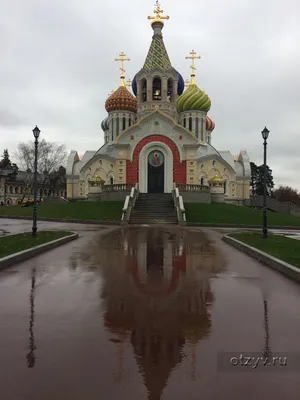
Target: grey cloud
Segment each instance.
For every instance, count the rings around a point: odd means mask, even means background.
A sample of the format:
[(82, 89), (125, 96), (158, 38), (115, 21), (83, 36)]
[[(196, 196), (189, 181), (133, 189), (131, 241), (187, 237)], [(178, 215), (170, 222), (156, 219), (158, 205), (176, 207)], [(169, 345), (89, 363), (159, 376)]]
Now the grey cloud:
[[(132, 78), (142, 66), (151, 41), (152, 31), (147, 16), (153, 13), (153, 3), (132, 0), (130, 6), (94, 0), (82, 2), (65, 2), (54, 0), (50, 2), (12, 0), (4, 5), (0, 17), (0, 44), (2, 57), (0, 67), (0, 109), (8, 115), (0, 115), (0, 147), (14, 148), (19, 140), (31, 139), (31, 130), (35, 124), (39, 125), (43, 135), (49, 140), (65, 142), (69, 149), (76, 147), (80, 154), (87, 149), (97, 149), (104, 143), (100, 125), (106, 114), (104, 104), (110, 90), (118, 88), (118, 65), (113, 61), (120, 51), (125, 51), (132, 60), (126, 66), (126, 76)], [(247, 149), (252, 160), (257, 163), (262, 162), (262, 148), (261, 131), (266, 124), (271, 131), (268, 149), (268, 160), (273, 170), (276, 182), (291, 182), (300, 189), (295, 168), (300, 167), (297, 152), (300, 142), (300, 97), (298, 93), (298, 83), (300, 79), (300, 56), (299, 52), (300, 30), (298, 19), (300, 5), (298, 0), (233, 1), (213, 0), (209, 2), (166, 0), (161, 3), (166, 14), (171, 16), (164, 29), (164, 39), (172, 64), (186, 78), (190, 77), (189, 63), (184, 57), (194, 48), (202, 58), (197, 64), (197, 84), (209, 94), (212, 101), (211, 116), (217, 124), (212, 138), (214, 146), (220, 150), (229, 149), (236, 155), (240, 149)]]

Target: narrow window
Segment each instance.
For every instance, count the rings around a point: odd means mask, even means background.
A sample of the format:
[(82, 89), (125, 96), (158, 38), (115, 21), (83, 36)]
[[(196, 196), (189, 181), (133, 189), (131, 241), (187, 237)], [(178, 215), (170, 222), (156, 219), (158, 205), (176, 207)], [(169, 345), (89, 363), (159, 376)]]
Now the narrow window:
[(201, 141), (205, 140), (204, 139), (204, 121), (202, 117), (201, 122)]
[(189, 130), (192, 131), (192, 117), (189, 117)]
[(122, 128), (123, 132), (126, 128), (126, 117), (123, 117), (123, 130)]
[(111, 123), (111, 136), (113, 142), (114, 139), (114, 118), (112, 118)]
[(113, 185), (114, 184), (114, 180), (113, 177), (110, 177), (110, 184)]
[(119, 128), (120, 130), (119, 124), (120, 126), (119, 121), (119, 117), (117, 117), (116, 120), (116, 136), (120, 135), (119, 134)]
[(186, 118), (184, 116), (183, 121), (183, 126), (186, 127)]
[(202, 187), (204, 184), (204, 178), (202, 177), (200, 183)]
[(196, 122), (195, 120), (196, 124), (195, 129), (195, 134), (198, 139), (199, 135), (199, 119), (200, 118), (196, 117)]

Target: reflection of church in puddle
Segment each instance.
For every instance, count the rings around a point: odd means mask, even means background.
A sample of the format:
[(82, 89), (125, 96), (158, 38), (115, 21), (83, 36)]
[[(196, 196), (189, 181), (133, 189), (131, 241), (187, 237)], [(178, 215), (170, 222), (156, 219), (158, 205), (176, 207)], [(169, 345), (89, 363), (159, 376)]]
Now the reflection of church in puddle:
[(202, 339), (209, 336), (211, 327), (209, 308), (213, 300), (209, 279), (223, 268), (224, 260), (219, 252), (203, 233), (177, 229), (164, 231), (157, 229), (133, 228), (106, 236), (101, 241), (101, 246), (97, 245), (98, 252), (103, 278), (102, 296), (103, 300), (105, 325), (110, 333), (111, 341), (118, 345), (120, 353), (120, 363), (122, 359), (122, 343), (129, 341), (132, 345), (135, 357), (149, 394), (149, 399), (160, 399), (172, 370), (182, 361), (184, 346), (189, 346), (192, 374), (195, 374), (196, 350), (197, 343)]

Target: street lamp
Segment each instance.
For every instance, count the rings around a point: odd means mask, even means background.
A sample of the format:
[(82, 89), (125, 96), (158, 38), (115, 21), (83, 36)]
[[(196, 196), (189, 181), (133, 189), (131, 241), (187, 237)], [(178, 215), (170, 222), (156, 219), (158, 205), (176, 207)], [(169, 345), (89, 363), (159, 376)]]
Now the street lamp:
[(269, 134), (269, 130), (265, 127), (261, 133), (262, 133), (262, 137), (264, 141), (263, 146), (264, 144), (264, 165), (263, 186), (263, 238), (267, 238), (268, 237), (267, 224), (267, 207), (266, 203), (267, 199), (267, 184), (266, 180), (267, 174), (267, 141)]
[(35, 143), (35, 148), (34, 169), (34, 197), (33, 220), (32, 233), (32, 237), (36, 237), (37, 231), (37, 168), (38, 148), (38, 139), (40, 134), (40, 130), (37, 126), (33, 129), (33, 133), (35, 140), (34, 145)]

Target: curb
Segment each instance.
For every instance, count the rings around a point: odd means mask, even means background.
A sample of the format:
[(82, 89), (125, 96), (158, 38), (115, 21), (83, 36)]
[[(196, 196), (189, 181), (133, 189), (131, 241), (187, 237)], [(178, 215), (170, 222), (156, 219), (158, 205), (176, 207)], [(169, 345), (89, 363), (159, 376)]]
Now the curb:
[(50, 242), (36, 246), (32, 248), (1, 258), (0, 259), (0, 270), (7, 268), (13, 265), (31, 258), (60, 246), (76, 239), (80, 236), (74, 232), (73, 234), (65, 237), (60, 238)]
[[(39, 222), (40, 221), (58, 222), (71, 223), (86, 224), (107, 225), (121, 225), (121, 221), (108, 221), (88, 220), (80, 220), (72, 219), (54, 218), (38, 217)], [(20, 216), (9, 216), (1, 215), (0, 218), (5, 219), (29, 220), (32, 220), (32, 217)]]
[(240, 251), (255, 259), (265, 265), (279, 272), (289, 278), (300, 284), (300, 269), (292, 265), (270, 255), (262, 251), (252, 247), (246, 244), (228, 236), (229, 235), (222, 236), (223, 241), (239, 250)]
[[(187, 226), (196, 227), (217, 228), (232, 228), (253, 229), (262, 229), (262, 225), (252, 225), (232, 224), (223, 224), (199, 223), (187, 222)], [(268, 229), (289, 230), (300, 230), (300, 225), (298, 226), (280, 226), (276, 225), (272, 226), (273, 225), (268, 225)]]

